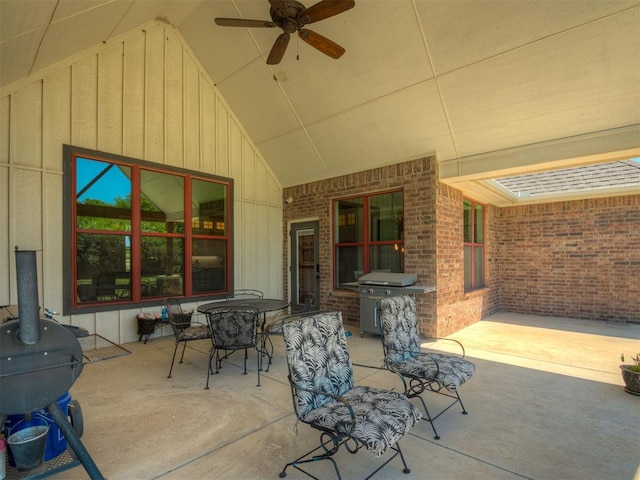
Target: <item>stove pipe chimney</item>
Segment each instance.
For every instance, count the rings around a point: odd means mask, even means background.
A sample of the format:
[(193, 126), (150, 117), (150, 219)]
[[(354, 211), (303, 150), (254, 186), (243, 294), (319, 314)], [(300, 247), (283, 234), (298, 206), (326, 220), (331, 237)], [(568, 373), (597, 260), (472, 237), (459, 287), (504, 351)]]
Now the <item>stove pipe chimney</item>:
[(16, 274), (19, 317), (19, 323), (17, 335), (19, 342), (26, 345), (34, 345), (38, 343), (40, 339), (40, 327), (38, 297), (38, 288), (37, 273), (36, 252), (27, 250), (19, 251), (16, 245), (15, 250)]

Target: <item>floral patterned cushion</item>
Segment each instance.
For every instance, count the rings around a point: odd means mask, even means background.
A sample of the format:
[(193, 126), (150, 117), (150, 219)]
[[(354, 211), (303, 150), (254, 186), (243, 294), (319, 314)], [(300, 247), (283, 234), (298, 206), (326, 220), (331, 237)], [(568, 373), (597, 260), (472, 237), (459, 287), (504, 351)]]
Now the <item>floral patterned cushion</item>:
[[(286, 346), (286, 352), (291, 378), (295, 384), (305, 388), (318, 390), (337, 395), (342, 395), (354, 386), (351, 360), (347, 348), (346, 339), (342, 325), (342, 317), (340, 312), (328, 312), (289, 322), (283, 326), (283, 333)], [(299, 417), (312, 410), (332, 401), (332, 397), (318, 395), (297, 389), (295, 401), (296, 412)]]
[(364, 386), (358, 386), (345, 393), (343, 397), (351, 406), (357, 420), (354, 429), (350, 432), (352, 423), (350, 414), (344, 403), (336, 400), (327, 403), (320, 407), (310, 411), (301, 417), (301, 421), (322, 426), (336, 431), (344, 435), (350, 435), (356, 438), (374, 455), (379, 456), (406, 434), (421, 417), (421, 413), (403, 394)]
[(349, 435), (358, 440), (375, 455), (380, 455), (407, 433), (421, 417), (420, 411), (402, 394), (364, 386), (354, 387), (352, 367), (342, 324), (341, 312), (325, 312), (299, 320), (295, 320), (282, 325), (291, 380), (298, 386), (309, 389), (339, 395), (349, 403), (355, 415), (356, 424), (352, 426), (352, 418), (346, 405), (333, 397), (295, 388), (294, 401), (297, 416), (301, 421), (330, 429), (344, 435)]
[(430, 353), (425, 354), (403, 361), (393, 364), (391, 368), (401, 374), (408, 376), (413, 376), (429, 380), (434, 380), (441, 384), (452, 393), (461, 385), (472, 376), (475, 370), (475, 365), (471, 362), (453, 355), (445, 355)]
[(188, 340), (193, 340), (209, 338), (209, 329), (204, 325), (198, 325), (196, 326), (191, 326), (184, 329), (177, 334), (177, 338), (179, 341)]
[(414, 300), (409, 296), (400, 296), (383, 299), (379, 301), (383, 337), (383, 344), (385, 348), (385, 363), (387, 367), (402, 374), (436, 381), (452, 392), (472, 376), (475, 370), (474, 364), (458, 356), (445, 354), (429, 353), (422, 353), (420, 349), (420, 339), (417, 326), (417, 312)]
[(417, 315), (415, 303), (411, 297), (405, 296), (385, 298), (379, 301), (383, 340), (386, 353), (386, 362), (393, 364), (413, 358), (420, 354), (420, 340), (417, 325)]

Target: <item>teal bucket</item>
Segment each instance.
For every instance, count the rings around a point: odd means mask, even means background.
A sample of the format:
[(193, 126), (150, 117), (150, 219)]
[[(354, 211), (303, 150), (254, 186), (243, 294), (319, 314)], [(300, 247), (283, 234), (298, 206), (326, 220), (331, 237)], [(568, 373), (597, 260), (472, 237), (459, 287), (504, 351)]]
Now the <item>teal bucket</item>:
[(45, 447), (49, 425), (44, 426), (31, 426), (10, 435), (7, 441), (17, 468), (20, 472), (32, 469), (36, 467), (42, 463), (44, 459)]

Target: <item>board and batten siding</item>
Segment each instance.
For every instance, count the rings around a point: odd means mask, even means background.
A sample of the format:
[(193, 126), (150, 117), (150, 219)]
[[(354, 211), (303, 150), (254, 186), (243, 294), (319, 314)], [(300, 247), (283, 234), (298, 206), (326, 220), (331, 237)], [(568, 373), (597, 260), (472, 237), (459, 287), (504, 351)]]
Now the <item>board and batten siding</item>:
[[(282, 298), (282, 189), (279, 183), (177, 30), (162, 22), (154, 21), (3, 88), (0, 95), (0, 304), (16, 304), (14, 246), (38, 252), (39, 304), (60, 312), (62, 307), (63, 244), (63, 143), (226, 177), (234, 178), (235, 248), (234, 288), (258, 288), (269, 297)], [(117, 343), (137, 341), (135, 316), (140, 308), (108, 312), (58, 317), (61, 321), (86, 328)]]

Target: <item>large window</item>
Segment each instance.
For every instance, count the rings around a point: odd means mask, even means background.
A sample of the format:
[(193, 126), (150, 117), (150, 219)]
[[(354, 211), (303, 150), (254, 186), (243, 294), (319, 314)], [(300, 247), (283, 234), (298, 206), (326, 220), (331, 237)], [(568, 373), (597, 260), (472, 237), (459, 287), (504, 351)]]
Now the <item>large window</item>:
[(346, 283), (355, 282), (361, 275), (374, 271), (402, 273), (404, 269), (404, 247), (403, 224), (404, 215), (402, 190), (365, 196), (353, 197), (335, 200), (333, 208), (334, 238), (334, 258), (335, 288), (341, 288)]
[(67, 236), (65, 258), (65, 310), (119, 308), (119, 304), (154, 302), (169, 296), (213, 296), (228, 292), (231, 264), (231, 180), (77, 148), (65, 146), (65, 223)]
[(464, 227), (464, 286), (465, 290), (471, 290), (484, 287), (485, 239), (484, 233), (485, 227), (485, 210), (484, 206), (468, 199), (463, 199), (463, 205)]

